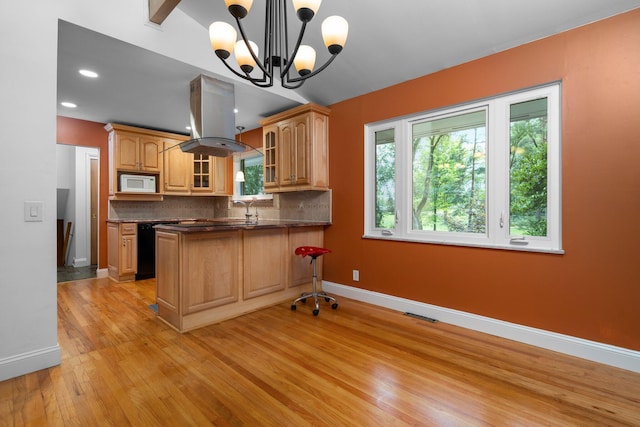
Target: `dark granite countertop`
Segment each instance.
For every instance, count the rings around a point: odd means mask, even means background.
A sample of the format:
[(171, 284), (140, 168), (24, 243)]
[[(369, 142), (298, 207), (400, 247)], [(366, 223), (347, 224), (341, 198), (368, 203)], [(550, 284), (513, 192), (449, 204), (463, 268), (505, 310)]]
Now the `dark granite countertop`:
[(107, 222), (112, 223), (150, 223), (155, 224), (171, 222), (176, 223), (182, 221), (194, 221), (198, 219), (170, 218), (167, 219), (108, 219)]
[(246, 223), (244, 219), (232, 218), (216, 218), (218, 219), (200, 220), (182, 220), (177, 224), (157, 224), (154, 228), (167, 231), (174, 231), (187, 233), (200, 232), (210, 232), (243, 229), (288, 228), (295, 227), (324, 226), (330, 225), (330, 222), (318, 221), (275, 220), (261, 220), (257, 223)]

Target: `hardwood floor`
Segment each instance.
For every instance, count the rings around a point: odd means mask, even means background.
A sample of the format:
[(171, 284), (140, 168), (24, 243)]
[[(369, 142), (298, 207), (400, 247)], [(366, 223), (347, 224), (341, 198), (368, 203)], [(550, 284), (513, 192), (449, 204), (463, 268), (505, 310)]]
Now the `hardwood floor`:
[(452, 426), (640, 426), (640, 375), (440, 323), (430, 323), (384, 309), (341, 298), (336, 312), (324, 307), (316, 319), (303, 304), (294, 313), (286, 303), (186, 334), (178, 334), (158, 320), (148, 306), (154, 302), (154, 279), (117, 285), (107, 279), (90, 279), (58, 284), (59, 342), (62, 349), (62, 365), (0, 383), (0, 426), (243, 426), (382, 426), (401, 425)]

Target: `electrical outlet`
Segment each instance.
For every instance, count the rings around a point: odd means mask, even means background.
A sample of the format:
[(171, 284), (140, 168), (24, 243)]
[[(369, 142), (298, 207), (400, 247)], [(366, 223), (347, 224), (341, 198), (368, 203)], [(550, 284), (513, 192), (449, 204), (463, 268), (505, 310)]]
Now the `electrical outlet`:
[(359, 281), (359, 270), (354, 270), (353, 269), (352, 274), (353, 281)]

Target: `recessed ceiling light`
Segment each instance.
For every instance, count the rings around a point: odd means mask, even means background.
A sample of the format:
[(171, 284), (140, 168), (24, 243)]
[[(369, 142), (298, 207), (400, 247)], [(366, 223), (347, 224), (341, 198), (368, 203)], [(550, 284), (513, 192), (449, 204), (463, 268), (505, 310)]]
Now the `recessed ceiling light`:
[(95, 72), (90, 70), (84, 69), (80, 69), (79, 72), (82, 75), (86, 77), (93, 78), (97, 78), (98, 76), (99, 75)]
[(238, 109), (236, 108), (234, 108), (234, 113), (238, 114), (236, 113), (238, 113)]
[(68, 102), (64, 101), (66, 102), (61, 102), (61, 105), (68, 108), (76, 108), (77, 106), (76, 104), (71, 102)]

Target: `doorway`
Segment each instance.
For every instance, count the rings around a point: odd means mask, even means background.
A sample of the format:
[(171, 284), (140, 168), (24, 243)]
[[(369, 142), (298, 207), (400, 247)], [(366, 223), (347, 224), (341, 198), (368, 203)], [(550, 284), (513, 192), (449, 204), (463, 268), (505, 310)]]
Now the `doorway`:
[(58, 282), (95, 277), (98, 263), (99, 180), (99, 148), (59, 144), (56, 149), (57, 163), (57, 188), (58, 250), (58, 266), (57, 270)]

